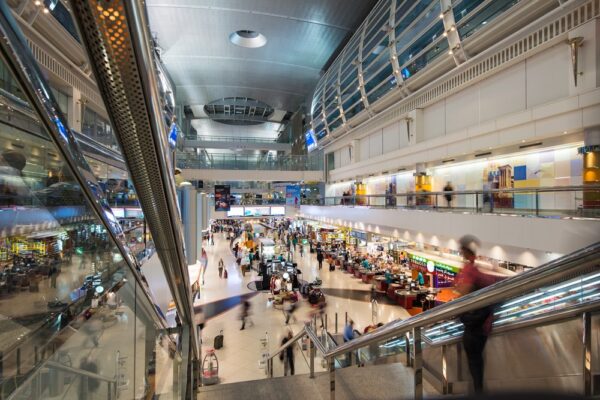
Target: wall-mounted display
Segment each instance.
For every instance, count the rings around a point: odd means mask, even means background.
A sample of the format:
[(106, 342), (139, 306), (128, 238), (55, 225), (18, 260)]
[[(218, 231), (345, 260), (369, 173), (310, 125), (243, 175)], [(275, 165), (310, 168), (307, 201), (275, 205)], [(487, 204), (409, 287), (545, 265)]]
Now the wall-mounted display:
[(215, 185), (215, 192), (214, 196), (215, 202), (215, 211), (230, 211), (230, 185)]
[(270, 207), (244, 207), (244, 216), (247, 217), (256, 217), (269, 216), (270, 214)]
[(271, 207), (271, 210), (270, 215), (273, 216), (284, 216), (285, 214), (285, 207), (281, 206), (277, 206), (279, 207)]
[(137, 218), (141, 219), (144, 218), (144, 215), (141, 208), (125, 208), (125, 218)]

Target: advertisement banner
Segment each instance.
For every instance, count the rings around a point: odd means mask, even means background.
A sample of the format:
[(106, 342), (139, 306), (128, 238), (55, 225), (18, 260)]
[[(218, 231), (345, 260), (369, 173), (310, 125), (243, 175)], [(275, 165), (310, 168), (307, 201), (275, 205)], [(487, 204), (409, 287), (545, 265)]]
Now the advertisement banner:
[(300, 207), (301, 189), (299, 185), (290, 185), (286, 186), (286, 205), (291, 206), (298, 208)]
[(215, 211), (230, 211), (230, 185), (215, 185), (215, 192), (214, 196), (215, 200)]

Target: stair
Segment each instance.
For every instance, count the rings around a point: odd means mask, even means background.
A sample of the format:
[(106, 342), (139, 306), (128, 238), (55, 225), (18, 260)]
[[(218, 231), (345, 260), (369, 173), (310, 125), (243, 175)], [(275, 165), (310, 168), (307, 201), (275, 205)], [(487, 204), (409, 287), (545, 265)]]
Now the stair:
[[(199, 400), (281, 400), (290, 399), (313, 400), (330, 400), (329, 373), (318, 373), (313, 380), (306, 375), (300, 375), (202, 387), (199, 391)], [(336, 370), (335, 377), (335, 400), (384, 400), (413, 399), (413, 370), (397, 363), (371, 366), (361, 368), (353, 367)], [(438, 392), (430, 385), (424, 382), (424, 398), (430, 398), (439, 396)]]

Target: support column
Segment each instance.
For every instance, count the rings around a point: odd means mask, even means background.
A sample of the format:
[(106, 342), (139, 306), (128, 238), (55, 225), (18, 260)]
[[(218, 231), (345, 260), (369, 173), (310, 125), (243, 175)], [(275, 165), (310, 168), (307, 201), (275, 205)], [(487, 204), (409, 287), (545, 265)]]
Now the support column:
[(71, 93), (71, 97), (69, 98), (68, 107), (67, 114), (68, 112), (68, 121), (70, 128), (78, 132), (82, 132), (83, 116), (84, 105), (85, 99), (83, 99), (81, 93), (77, 88), (73, 87)]
[(182, 219), (184, 230), (184, 237), (186, 253), (186, 257), (188, 265), (196, 264), (198, 257), (196, 242), (198, 235), (196, 220), (197, 220), (197, 203), (196, 199), (197, 193), (195, 188), (191, 185), (181, 185), (181, 206)]
[[(583, 159), (582, 182), (584, 186), (589, 185), (596, 185), (600, 184), (600, 126), (584, 129), (584, 146), (577, 150), (582, 155)], [(591, 189), (583, 191), (583, 209), (596, 209), (600, 208), (600, 191)]]

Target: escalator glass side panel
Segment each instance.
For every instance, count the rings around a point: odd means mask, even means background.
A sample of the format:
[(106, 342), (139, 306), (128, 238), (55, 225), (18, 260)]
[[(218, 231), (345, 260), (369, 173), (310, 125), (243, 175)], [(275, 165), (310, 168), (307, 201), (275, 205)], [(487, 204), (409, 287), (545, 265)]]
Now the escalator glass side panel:
[[(177, 348), (156, 322), (156, 311), (135, 279), (120, 250), (91, 206), (61, 153), (42, 126), (32, 119), (30, 124), (38, 124), (35, 133), (0, 123), (0, 199), (0, 350), (2, 356), (2, 375), (0, 379), (0, 397), (31, 398), (93, 398), (117, 390), (123, 398), (146, 398), (157, 393), (173, 393), (177, 386), (173, 379), (179, 374), (167, 374), (176, 366)], [(159, 372), (163, 375), (158, 385), (156, 377)]]

